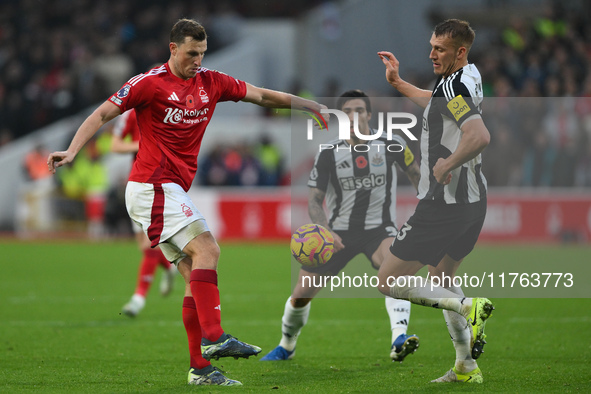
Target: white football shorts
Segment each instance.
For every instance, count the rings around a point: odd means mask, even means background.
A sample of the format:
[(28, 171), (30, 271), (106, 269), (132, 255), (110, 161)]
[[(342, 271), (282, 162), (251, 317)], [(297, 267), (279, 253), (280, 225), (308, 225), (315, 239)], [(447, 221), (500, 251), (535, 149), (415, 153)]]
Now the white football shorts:
[(137, 234), (143, 232), (143, 230), (141, 226), (136, 222), (133, 220), (131, 220), (131, 224), (132, 228), (134, 234)]
[(204, 232), (210, 231), (203, 216), (197, 209), (187, 194), (180, 185), (173, 183), (158, 184), (142, 183), (129, 181), (127, 184), (125, 198), (127, 210), (130, 217), (135, 223), (139, 224), (150, 240), (152, 247), (160, 244), (160, 248), (167, 259), (176, 264), (186, 256), (182, 251), (187, 244), (193, 239)]

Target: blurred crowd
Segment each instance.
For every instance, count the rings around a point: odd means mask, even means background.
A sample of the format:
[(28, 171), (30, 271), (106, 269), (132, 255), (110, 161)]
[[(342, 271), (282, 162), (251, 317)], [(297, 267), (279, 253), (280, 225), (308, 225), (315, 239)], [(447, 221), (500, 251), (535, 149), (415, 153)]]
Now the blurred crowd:
[(208, 54), (238, 39), (244, 17), (293, 17), (319, 3), (319, 0), (301, 0), (294, 2), (251, 0), (202, 0), (189, 2), (177, 0), (45, 0), (1, 0), (0, 5), (0, 145), (27, 134), (34, 130), (103, 100), (118, 89), (132, 76), (147, 70), (151, 65), (168, 59), (168, 37), (171, 27), (180, 15), (200, 21), (208, 31)]
[[(130, 77), (168, 58), (168, 37), (170, 26), (182, 15), (200, 20), (209, 31), (208, 49), (211, 53), (237, 40), (244, 20), (249, 17), (293, 17), (323, 1), (282, 2), (261, 0), (209, 0), (194, 2), (147, 0), (116, 1), (112, 0), (2, 0), (0, 4), (0, 146), (61, 118), (96, 104), (115, 91)], [(484, 152), (484, 171), (490, 186), (591, 187), (591, 14), (562, 8), (561, 3), (549, 3), (537, 16), (515, 14), (510, 21), (491, 29), (492, 42), (476, 42), (469, 59), (477, 64), (483, 76), (485, 100), (483, 106), (484, 118), (491, 133), (491, 143)], [(52, 209), (55, 214), (73, 222), (85, 220), (91, 237), (131, 232), (123, 200), (122, 185), (110, 185), (104, 159), (109, 152), (109, 128), (87, 144), (73, 165), (60, 171), (57, 177), (47, 177), (46, 164), (47, 151), (38, 143), (23, 160), (23, 169), (30, 185), (27, 196), (32, 201), (44, 201), (44, 195), (57, 186), (60, 195)], [(222, 141), (200, 155), (196, 184), (200, 187), (289, 185), (292, 176), (280, 150), (265, 132), (256, 141)], [(341, 93), (340, 82), (333, 78), (326, 81), (322, 92), (311, 92), (298, 80), (293, 81), (290, 92), (307, 97), (336, 97)], [(413, 76), (410, 80), (420, 86), (428, 86), (434, 82), (432, 73)], [(383, 92), (370, 92), (373, 97), (385, 97), (392, 93), (385, 83)], [(289, 116), (289, 111), (267, 111), (268, 116)]]
[[(307, 0), (294, 5), (290, 2), (269, 2), (261, 0), (213, 0), (193, 2), (145, 0), (116, 1), (112, 0), (54, 0), (41, 2), (34, 0), (5, 0), (0, 3), (0, 145), (56, 120), (99, 102), (116, 90), (131, 76), (168, 57), (167, 39), (170, 27), (182, 15), (200, 20), (207, 27), (209, 52), (213, 52), (239, 38), (241, 25), (248, 17), (293, 17), (323, 1)], [(491, 186), (591, 186), (591, 30), (590, 15), (582, 10), (564, 8), (564, 3), (549, 2), (534, 15), (513, 15), (511, 20), (488, 29), (493, 31), (491, 42), (476, 42), (469, 59), (478, 65), (483, 77), (485, 94), (484, 115), (492, 135), (491, 144), (485, 152), (485, 173)], [(209, 152), (203, 152), (198, 180), (201, 185), (253, 185), (282, 184), (281, 175), (271, 174), (269, 162), (279, 161), (270, 154), (262, 155), (260, 144), (220, 145)], [(326, 82), (325, 91), (316, 94), (331, 97), (339, 94), (336, 79)], [(417, 76), (417, 83), (425, 87), (433, 78), (433, 74)], [(293, 94), (312, 95), (294, 81)], [(385, 85), (383, 95), (391, 93)]]
[(283, 154), (267, 135), (262, 135), (257, 143), (241, 142), (237, 143), (219, 142), (210, 152), (206, 152), (200, 160), (198, 171), (198, 184), (204, 186), (277, 186), (289, 184), (289, 178), (284, 174), (283, 163)]
[(570, 10), (563, 7), (565, 3), (547, 3), (539, 17), (514, 15), (508, 26), (498, 32), (498, 40), (494, 45), (481, 48), (473, 60), (478, 66), (483, 78), (485, 95), (490, 97), (485, 101), (484, 108), (485, 119), (491, 131), (491, 144), (484, 152), (485, 165), (483, 169), (491, 186), (528, 186), (591, 187), (591, 33), (590, 16), (578, 8)]

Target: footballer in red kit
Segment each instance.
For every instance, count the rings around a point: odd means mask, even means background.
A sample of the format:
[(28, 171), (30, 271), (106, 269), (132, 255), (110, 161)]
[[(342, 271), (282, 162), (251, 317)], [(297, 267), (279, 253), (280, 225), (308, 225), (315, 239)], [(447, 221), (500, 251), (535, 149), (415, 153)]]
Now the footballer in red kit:
[(168, 63), (132, 78), (115, 94), (109, 99), (124, 112), (130, 108), (135, 108), (139, 127), (142, 131), (141, 145), (129, 179), (138, 182), (161, 183), (173, 182), (182, 186), (185, 191), (189, 190), (197, 170), (197, 157), (205, 130), (219, 101), (240, 101), (246, 96), (246, 83), (225, 74), (201, 67), (197, 72), (195, 77), (185, 80), (174, 75), (170, 70)]
[(241, 341), (225, 332), (221, 326), (221, 312), (217, 268), (220, 252), (219, 247), (204, 218), (187, 194), (197, 170), (197, 158), (204, 132), (219, 101), (243, 101), (269, 108), (287, 108), (320, 112), (326, 106), (288, 93), (257, 87), (219, 72), (203, 68), (201, 63), (207, 48), (207, 35), (202, 25), (192, 19), (181, 19), (172, 27), (169, 45), (170, 57), (167, 63), (130, 79), (124, 86), (96, 109), (80, 126), (66, 151), (52, 152), (48, 158), (48, 168), (53, 174), (58, 167), (71, 163), (82, 147), (104, 124), (127, 110), (135, 109), (141, 136), (138, 153), (127, 184), (125, 200), (129, 215), (149, 237), (154, 248), (157, 244), (168, 260), (176, 265), (185, 282), (185, 295), (182, 306), (182, 316), (188, 339), (190, 361), (188, 383), (194, 385), (242, 385), (239, 381), (229, 379), (209, 361), (222, 357), (247, 358), (260, 352), (261, 348)]

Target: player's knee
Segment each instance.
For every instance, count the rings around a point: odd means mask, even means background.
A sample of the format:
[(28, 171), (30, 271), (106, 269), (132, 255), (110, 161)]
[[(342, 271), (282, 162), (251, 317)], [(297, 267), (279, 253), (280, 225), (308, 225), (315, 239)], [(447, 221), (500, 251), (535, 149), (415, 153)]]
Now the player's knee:
[(220, 255), (220, 249), (218, 244), (215, 241), (211, 243), (208, 243), (206, 247), (198, 251), (193, 257), (192, 255), (194, 263), (197, 260), (203, 263), (206, 263), (211, 266), (207, 268), (216, 269)]
[(371, 260), (372, 261), (372, 265), (378, 269), (387, 259), (391, 259), (392, 255), (390, 251), (390, 247), (392, 243), (393, 238), (385, 238), (382, 242), (378, 248), (374, 253)]
[(191, 240), (183, 251), (192, 260), (192, 269), (217, 269), (217, 265), (220, 255), (220, 250), (219, 246), (213, 237), (209, 233), (205, 233)]
[(441, 277), (444, 273), (442, 270), (437, 267), (431, 266), (428, 267), (429, 275), (432, 277)]
[(383, 295), (390, 296), (390, 287), (389, 287), (385, 284), (380, 284), (380, 287), (379, 285), (378, 289)]
[(392, 278), (391, 276), (387, 275), (388, 274), (384, 270), (380, 270), (378, 273), (378, 290), (383, 294), (389, 296), (390, 294), (390, 282)]
[(216, 241), (212, 239), (212, 242), (208, 243), (206, 252), (211, 260), (217, 262), (219, 259), (221, 252), (220, 248)]
[[(455, 270), (451, 269), (440, 264), (441, 265), (435, 266), (437, 267), (431, 266), (430, 265), (428, 269), (430, 278), (438, 278), (441, 284), (445, 283), (446, 280), (450, 280), (450, 278), (454, 278)], [(449, 287), (447, 286), (442, 286), (445, 287)]]

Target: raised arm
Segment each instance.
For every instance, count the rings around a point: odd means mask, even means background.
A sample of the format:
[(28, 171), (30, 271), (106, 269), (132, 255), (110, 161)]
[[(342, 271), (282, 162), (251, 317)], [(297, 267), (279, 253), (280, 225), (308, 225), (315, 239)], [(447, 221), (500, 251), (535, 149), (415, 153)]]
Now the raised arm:
[(385, 51), (379, 51), (378, 55), (386, 67), (386, 78), (389, 83), (402, 94), (418, 105), (423, 108), (427, 106), (432, 94), (431, 91), (427, 90), (421, 89), (403, 80), (399, 74), (399, 62), (392, 53)]
[(323, 108), (327, 108), (327, 107), (314, 101), (299, 97), (288, 93), (257, 87), (246, 82), (247, 92), (242, 101), (253, 103), (264, 107), (273, 108), (292, 108), (302, 110), (311, 109), (318, 112)]
[(63, 151), (54, 152), (49, 155), (47, 160), (48, 168), (51, 173), (55, 173), (56, 168), (60, 167), (73, 161), (75, 157), (87, 141), (106, 123), (117, 116), (121, 113), (119, 107), (106, 100), (102, 105), (97, 108), (82, 124), (78, 129), (67, 150)]
[(437, 182), (445, 185), (450, 183), (451, 179), (451, 171), (479, 155), (490, 142), (490, 134), (482, 119), (478, 115), (475, 118), (469, 119), (463, 123), (461, 128), (462, 134), (458, 147), (448, 158), (439, 158), (432, 170)]
[(325, 196), (325, 192), (317, 188), (309, 188), (308, 207), (309, 215), (313, 223), (318, 224), (324, 227), (330, 231), (334, 238), (335, 253), (344, 248), (341, 237), (337, 234), (329, 227), (325, 212), (324, 213), (323, 204)]

